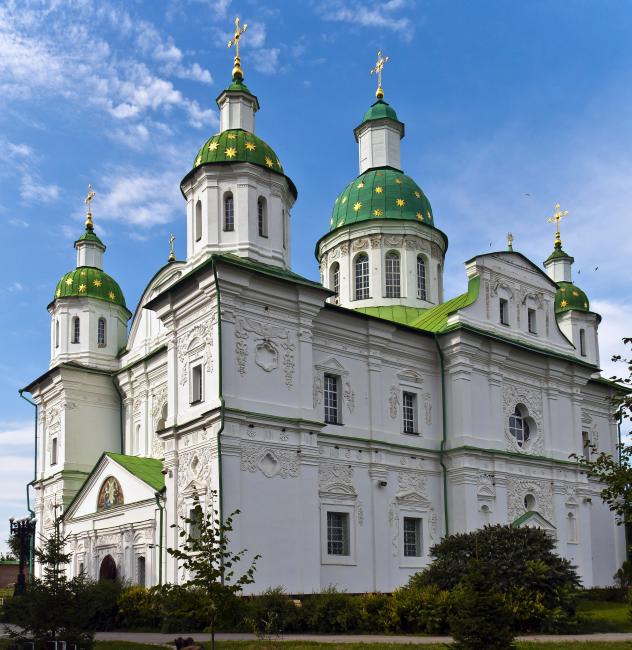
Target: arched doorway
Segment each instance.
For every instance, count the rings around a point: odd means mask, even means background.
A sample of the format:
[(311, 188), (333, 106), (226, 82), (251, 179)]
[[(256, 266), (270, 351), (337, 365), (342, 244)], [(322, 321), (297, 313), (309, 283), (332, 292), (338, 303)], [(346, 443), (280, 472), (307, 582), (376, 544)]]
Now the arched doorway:
[(117, 576), (117, 571), (116, 564), (114, 560), (111, 555), (107, 555), (102, 561), (100, 567), (99, 576), (99, 580), (115, 580)]

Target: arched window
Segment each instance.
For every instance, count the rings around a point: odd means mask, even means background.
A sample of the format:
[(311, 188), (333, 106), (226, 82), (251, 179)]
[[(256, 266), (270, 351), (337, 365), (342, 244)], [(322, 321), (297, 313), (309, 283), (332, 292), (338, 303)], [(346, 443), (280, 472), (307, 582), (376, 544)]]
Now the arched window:
[(355, 258), (355, 300), (369, 299), (369, 259), (367, 254), (361, 253)]
[(334, 262), (330, 267), (329, 278), (330, 289), (334, 291), (335, 297), (339, 297), (340, 281), (340, 267), (338, 262)]
[(106, 335), (106, 319), (102, 317), (98, 319), (98, 324), (97, 339), (98, 347), (105, 347), (107, 342)]
[(580, 328), (579, 332), (580, 354), (582, 356), (587, 356), (586, 353), (586, 341), (585, 330)]
[(400, 297), (400, 258), (398, 252), (392, 251), (387, 253), (385, 259), (385, 296), (391, 298)]
[(202, 204), (199, 199), (196, 204), (195, 211), (195, 242), (200, 241), (202, 237)]
[(267, 210), (266, 199), (263, 197), (259, 197), (257, 202), (258, 218), (258, 232), (259, 236), (264, 237), (268, 237)]
[(74, 316), (72, 320), (72, 337), (71, 342), (74, 344), (78, 344), (80, 341), (80, 320), (78, 316)]
[(119, 482), (115, 477), (111, 476), (106, 478), (101, 487), (98, 496), (97, 511), (107, 510), (115, 506), (122, 505), (124, 502), (123, 492)]
[(140, 449), (141, 425), (137, 424), (134, 431), (134, 437), (132, 447), (132, 453), (138, 453)]
[(234, 201), (232, 192), (227, 192), (224, 196), (224, 231), (234, 231)]
[(55, 335), (55, 347), (58, 348), (60, 344), (60, 324), (58, 319), (56, 319), (55, 324), (55, 332), (54, 337)]
[(165, 428), (167, 419), (168, 411), (168, 405), (166, 401), (161, 408), (161, 414), (156, 426), (156, 430), (159, 431)]
[(144, 587), (146, 582), (146, 562), (144, 556), (139, 556), (137, 559), (137, 585)]
[(525, 495), (523, 503), (526, 511), (530, 511), (531, 512), (536, 510), (537, 504), (536, 498), (533, 494), (529, 493)]
[(567, 542), (575, 544), (578, 540), (577, 520), (573, 512), (569, 512), (567, 516)]
[(509, 432), (515, 437), (517, 444), (521, 447), (526, 443), (529, 438), (530, 432), (530, 428), (527, 421), (526, 410), (520, 404), (515, 407), (514, 413), (509, 418)]
[(427, 300), (426, 283), (426, 267), (424, 258), (420, 255), (418, 255), (417, 260), (417, 298), (421, 300)]

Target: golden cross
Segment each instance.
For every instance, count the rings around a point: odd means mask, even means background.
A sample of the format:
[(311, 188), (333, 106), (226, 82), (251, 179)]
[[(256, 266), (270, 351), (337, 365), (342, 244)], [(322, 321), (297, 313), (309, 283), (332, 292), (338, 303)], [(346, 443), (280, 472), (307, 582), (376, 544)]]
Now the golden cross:
[(176, 259), (174, 249), (175, 236), (174, 234), (170, 234), (169, 240), (170, 246), (170, 254), (168, 260), (170, 262), (174, 262)]
[(390, 60), (390, 56), (382, 57), (382, 51), (378, 49), (377, 57), (377, 61), (375, 67), (371, 69), (370, 73), (371, 75), (376, 74), (378, 79), (378, 88), (376, 92), (376, 96), (378, 99), (382, 99), (384, 95), (382, 87), (382, 71), (385, 64)]
[(507, 234), (508, 249), (511, 251), (513, 251), (513, 242), (514, 238), (511, 232)]
[(93, 226), (91, 208), (91, 203), (96, 195), (90, 183), (88, 189), (88, 194), (84, 200), (84, 204), (88, 205), (87, 209), (86, 220), (85, 225), (87, 230), (93, 230)]
[(239, 17), (236, 17), (235, 22), (235, 30), (233, 38), (228, 42), (228, 47), (231, 48), (234, 44), (235, 48), (235, 60), (237, 61), (239, 58), (239, 41), (244, 32), (247, 30), (248, 25), (244, 24), (240, 30), (239, 21)]
[(556, 230), (555, 245), (561, 247), (561, 242), (559, 226), (559, 222), (569, 214), (567, 210), (562, 211), (559, 202), (555, 206), (555, 212), (553, 216), (548, 218), (548, 223), (556, 222)]

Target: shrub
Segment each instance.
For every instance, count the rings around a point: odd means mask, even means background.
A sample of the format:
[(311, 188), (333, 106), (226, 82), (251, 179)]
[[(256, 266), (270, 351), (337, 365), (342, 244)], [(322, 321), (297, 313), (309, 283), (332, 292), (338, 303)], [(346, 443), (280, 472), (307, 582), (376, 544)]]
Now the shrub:
[(284, 591), (283, 586), (269, 588), (261, 594), (250, 598), (247, 604), (247, 620), (250, 628), (256, 635), (279, 635), (284, 633), (301, 631), (302, 625), (302, 609), (296, 606)]
[(365, 623), (366, 631), (375, 632), (379, 633), (389, 631), (390, 627), (390, 607), (391, 597), (385, 594), (377, 593), (369, 593), (359, 596), (360, 606), (363, 612), (362, 617)]
[(443, 590), (451, 590), (457, 587), (473, 561), (477, 561), (484, 575), (493, 575), (495, 588), (515, 611), (521, 610), (515, 622), (518, 628), (524, 630), (555, 630), (569, 623), (575, 612), (575, 593), (580, 583), (574, 567), (565, 559), (561, 558), (554, 553), (555, 542), (546, 532), (538, 529), (495, 525), (469, 533), (450, 535), (429, 550), (435, 559), (426, 570), (411, 577), (408, 586), (415, 589), (433, 584)]
[(101, 631), (106, 631), (114, 629), (117, 624), (118, 604), (118, 600), (124, 588), (124, 584), (118, 580), (104, 580), (102, 581), (86, 581), (83, 606), (89, 609), (92, 613), (90, 619), (90, 625), (93, 629)]
[(344, 633), (354, 631), (362, 631), (365, 626), (364, 614), (359, 597), (337, 591), (335, 587), (331, 586), (320, 593), (306, 596), (302, 603), (302, 614), (307, 630), (313, 633)]
[(388, 605), (388, 616), (387, 629), (395, 631), (413, 633), (428, 633), (435, 634), (447, 631), (447, 623), (450, 604), (447, 591), (439, 589), (435, 584), (423, 587), (404, 587), (396, 590), (393, 594)]
[(124, 629), (147, 630), (154, 630), (160, 628), (162, 615), (161, 608), (160, 588), (149, 589), (138, 586), (131, 586), (122, 591), (118, 599), (118, 625)]
[(484, 572), (481, 563), (474, 561), (469, 566), (467, 571), (458, 585), (450, 594), (451, 610), (449, 617), (450, 630), (455, 641), (454, 648), (458, 650), (506, 650), (514, 648), (510, 611), (502, 596), (495, 588), (495, 575)]

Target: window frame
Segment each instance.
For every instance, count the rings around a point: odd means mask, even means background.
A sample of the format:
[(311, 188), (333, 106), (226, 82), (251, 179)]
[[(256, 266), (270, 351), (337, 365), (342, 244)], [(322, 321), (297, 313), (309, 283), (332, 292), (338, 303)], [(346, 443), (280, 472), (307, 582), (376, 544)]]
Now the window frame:
[(398, 251), (390, 250), (384, 255), (384, 298), (402, 298), (401, 265), (401, 256)]
[(267, 206), (267, 202), (264, 196), (259, 196), (257, 202), (257, 213), (258, 233), (259, 237), (268, 238), (268, 229)]
[(79, 316), (76, 315), (72, 317), (71, 322), (72, 329), (71, 344), (80, 344), (81, 340), (81, 322)]
[[(334, 496), (321, 501), (321, 508), (320, 529), (321, 537), (321, 564), (328, 565), (356, 565), (356, 515), (355, 496), (352, 503), (349, 497), (346, 498), (341, 496), (339, 500)], [(348, 555), (333, 555), (328, 553), (328, 529), (327, 525), (329, 511), (346, 515), (347, 519), (348, 545)]]
[(585, 357), (587, 356), (586, 345), (586, 330), (583, 328), (579, 328), (579, 346), (580, 356)]
[(499, 323), (505, 326), (510, 326), (509, 315), (509, 300), (505, 298), (499, 298)]
[[(420, 517), (402, 516), (402, 533), (403, 555), (406, 558), (420, 558), (423, 554), (423, 519)], [(408, 553), (407, 545), (408, 543), (406, 538), (407, 534), (406, 526), (407, 522), (413, 522), (414, 530), (414, 541), (415, 553)]]
[[(189, 363), (189, 379), (190, 385), (189, 404), (193, 405), (201, 403), (204, 401), (204, 378), (203, 363), (201, 359), (197, 359)], [(196, 388), (198, 389), (196, 394)]]
[[(97, 346), (101, 348), (107, 347), (107, 320), (103, 317), (99, 317), (97, 323)], [(103, 326), (103, 333), (101, 336), (101, 326)]]
[(56, 318), (55, 321), (54, 329), (55, 343), (55, 347), (56, 349), (60, 347), (60, 322), (58, 318)]
[(59, 447), (58, 436), (54, 435), (51, 439), (51, 448), (50, 453), (49, 464), (51, 467), (57, 465), (59, 461)]
[[(425, 301), (428, 301), (427, 282), (427, 278), (426, 261), (423, 255), (418, 254), (416, 260), (416, 275), (417, 299)], [(420, 268), (422, 269), (420, 274)]]
[[(419, 435), (418, 426), (418, 404), (417, 393), (409, 390), (402, 390), (402, 433), (409, 435)], [(406, 417), (406, 410), (410, 410), (412, 417)], [(411, 405), (406, 405), (407, 398), (411, 398)], [(412, 423), (409, 431), (407, 428), (407, 423)]]
[[(532, 435), (531, 426), (527, 420), (530, 419), (527, 411), (525, 407), (517, 403), (512, 413), (509, 416), (509, 431), (518, 446), (522, 449), (527, 445)], [(521, 440), (516, 434), (513, 430), (521, 432)], [(519, 428), (518, 424), (522, 425)]]
[[(426, 543), (430, 548), (431, 544), (428, 527), (431, 515), (431, 511), (425, 506), (421, 504), (417, 506), (413, 505), (400, 504), (398, 508), (398, 525), (400, 530), (398, 548), (399, 546), (399, 566), (402, 568), (417, 568), (425, 566), (427, 562), (427, 552)], [(419, 520), (419, 530), (420, 536), (419, 541), (420, 551), (420, 555), (416, 556), (411, 556), (405, 555), (404, 540), (404, 519), (415, 519)]]
[(195, 205), (194, 210), (194, 239), (196, 243), (202, 240), (202, 203), (200, 199), (198, 199)]
[[(235, 232), (235, 211), (234, 196), (231, 191), (227, 191), (223, 194), (222, 205), (222, 212), (223, 218), (222, 220), (224, 232)], [(230, 204), (230, 215), (228, 208)]]
[(329, 273), (330, 289), (335, 292), (333, 298), (339, 298), (340, 294), (340, 263), (336, 261), (332, 263), (329, 269)]
[[(365, 300), (370, 299), (370, 262), (368, 254), (364, 252), (360, 252), (354, 259), (353, 264), (354, 300)], [(362, 266), (361, 273), (357, 272), (359, 271), (360, 259)]]
[[(341, 387), (342, 379), (340, 375), (332, 372), (325, 371), (323, 375), (323, 419), (326, 424), (341, 425), (342, 421)], [(336, 403), (334, 407), (328, 405), (328, 395), (332, 394), (335, 395)], [(335, 391), (332, 392), (327, 386), (328, 379), (333, 379), (335, 382)], [(328, 409), (330, 410), (335, 407), (335, 419), (333, 420), (328, 418)]]
[(533, 308), (527, 307), (527, 328), (529, 333), (534, 334), (538, 334), (537, 327), (537, 310)]

